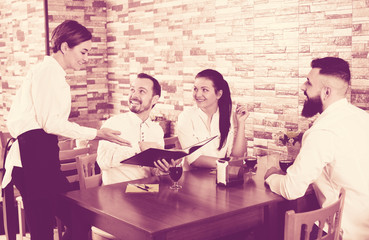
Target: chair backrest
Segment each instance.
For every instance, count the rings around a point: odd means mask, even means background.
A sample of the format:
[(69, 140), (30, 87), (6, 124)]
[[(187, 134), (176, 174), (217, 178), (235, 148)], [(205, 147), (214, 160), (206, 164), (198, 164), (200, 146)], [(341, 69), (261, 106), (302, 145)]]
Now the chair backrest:
[(6, 144), (8, 140), (9, 138), (10, 140), (11, 136), (9, 132), (1, 132), (0, 130), (0, 138), (1, 146), (4, 147), (5, 147)]
[(70, 150), (76, 147), (76, 143), (75, 139), (66, 139), (62, 140), (59, 140), (58, 145), (60, 150)]
[(61, 166), (61, 170), (71, 184), (73, 189), (78, 189), (79, 183), (79, 178), (77, 168), (76, 160), (77, 156), (82, 155), (89, 153), (90, 149), (89, 147), (84, 147), (86, 148), (79, 148), (63, 150), (60, 150), (59, 155), (60, 162)]
[[(308, 240), (313, 226), (316, 221), (319, 225), (318, 235), (317, 239), (323, 239), (338, 240), (340, 236), (341, 223), (342, 213), (344, 202), (345, 194), (345, 190), (342, 188), (340, 192), (340, 195), (338, 200), (332, 204), (326, 207), (317, 210), (306, 212), (300, 213), (296, 213), (292, 210), (287, 211), (285, 215), (285, 221), (284, 240), (290, 240), (303, 239)], [(326, 235), (322, 236), (323, 229), (326, 225), (328, 227), (328, 231)], [(301, 231), (303, 233), (304, 238), (301, 238)]]
[(79, 183), (80, 189), (85, 189), (93, 187), (100, 186), (102, 183), (102, 174), (96, 174), (95, 168), (96, 164), (96, 159), (97, 155), (98, 154), (94, 153), (93, 154), (89, 154), (81, 155), (76, 158), (77, 168), (78, 173), (79, 177)]
[(173, 149), (171, 148), (181, 149), (181, 145), (179, 141), (178, 136), (174, 136), (170, 137), (164, 138), (164, 143), (165, 149)]
[(11, 137), (10, 133), (8, 132), (0, 132), (0, 159), (1, 157), (0, 162), (0, 168), (1, 168), (5, 167), (3, 165), (3, 160), (5, 152), (5, 149), (8, 141)]
[(99, 140), (93, 139), (94, 140), (89, 140), (88, 144), (90, 148), (90, 153), (97, 153), (98, 143), (99, 145)]
[[(99, 140), (94, 139), (92, 140), (85, 140), (67, 139), (62, 139), (64, 140), (59, 140), (58, 144), (60, 150), (68, 150), (76, 148), (80, 148), (89, 147), (90, 149), (90, 153), (96, 153), (97, 151)], [(82, 146), (78, 146), (82, 144), (80, 143), (83, 143)]]

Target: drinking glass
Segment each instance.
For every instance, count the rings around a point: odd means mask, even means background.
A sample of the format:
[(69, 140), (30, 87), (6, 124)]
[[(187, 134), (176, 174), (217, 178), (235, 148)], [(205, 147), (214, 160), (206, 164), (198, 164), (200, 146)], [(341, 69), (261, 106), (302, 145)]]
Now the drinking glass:
[(286, 172), (289, 166), (290, 167), (293, 163), (295, 161), (288, 159), (283, 159), (279, 160), (279, 165), (281, 169), (285, 174)]
[(182, 161), (178, 162), (180, 163), (175, 163), (175, 165), (170, 167), (169, 168), (169, 174), (171, 178), (174, 182), (170, 189), (177, 190), (182, 188), (182, 186), (180, 186), (178, 182), (181, 177), (183, 172)]
[(257, 157), (253, 156), (246, 156), (244, 159), (244, 165), (245, 163), (248, 171), (247, 172), (247, 173), (252, 174), (256, 174), (256, 171), (255, 166), (257, 163)]

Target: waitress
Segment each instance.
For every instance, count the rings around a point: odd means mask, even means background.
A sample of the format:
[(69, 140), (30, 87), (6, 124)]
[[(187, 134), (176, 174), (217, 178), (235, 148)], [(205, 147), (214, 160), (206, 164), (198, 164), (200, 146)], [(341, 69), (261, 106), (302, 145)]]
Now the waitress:
[(57, 202), (57, 194), (69, 190), (70, 184), (60, 170), (58, 135), (70, 138), (90, 140), (95, 139), (104, 139), (121, 145), (130, 146), (129, 142), (119, 137), (120, 132), (105, 128), (98, 130), (81, 126), (68, 120), (71, 109), (71, 98), (70, 87), (66, 81), (66, 69), (80, 70), (83, 65), (87, 63), (87, 57), (92, 45), (91, 39), (92, 35), (85, 27), (73, 20), (66, 20), (54, 29), (52, 36), (52, 56), (45, 56), (42, 62), (35, 66), (29, 73), (17, 93), (9, 113), (7, 121), (7, 127), (11, 135), (17, 139), (12, 146), (8, 154), (5, 166), (6, 170), (2, 186), (6, 187), (10, 182), (14, 183), (22, 195), (27, 222), (32, 240), (41, 239), (45, 240), (53, 239), (54, 216), (56, 215), (61, 218), (64, 224), (68, 227), (68, 211)]

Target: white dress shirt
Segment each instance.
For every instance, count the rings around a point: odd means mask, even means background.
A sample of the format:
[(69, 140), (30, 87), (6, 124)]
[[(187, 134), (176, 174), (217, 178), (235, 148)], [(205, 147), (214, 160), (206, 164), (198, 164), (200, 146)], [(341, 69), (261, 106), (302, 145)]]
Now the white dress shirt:
[(97, 152), (97, 161), (102, 171), (102, 177), (104, 185), (144, 178), (152, 176), (152, 168), (120, 163), (123, 160), (141, 152), (140, 148), (138, 143), (142, 141), (158, 143), (161, 147), (164, 147), (164, 134), (163, 130), (159, 124), (152, 121), (149, 118), (143, 123), (136, 113), (129, 112), (110, 117), (102, 126), (116, 130), (121, 131), (120, 137), (131, 142), (132, 147), (123, 146), (103, 140), (100, 141)]
[(317, 119), (309, 130), (306, 131), (303, 137), (301, 150), (294, 163), (287, 171), (286, 175), (273, 174), (266, 179), (272, 191), (288, 199), (295, 199), (304, 195), (309, 184), (313, 183), (314, 191), (321, 206), (326, 206), (337, 200), (339, 192), (342, 187), (346, 190), (342, 219), (343, 239), (348, 240), (369, 240), (369, 114), (362, 110), (348, 103), (346, 99), (342, 99), (329, 106)]
[[(66, 73), (57, 61), (53, 57), (45, 56), (43, 62), (38, 64), (32, 69), (24, 80), (13, 101), (7, 120), (7, 128), (11, 135), (16, 138), (21, 134), (34, 129), (41, 129), (50, 134), (60, 135), (70, 138), (91, 140), (95, 138), (97, 133), (96, 129), (79, 126), (78, 124), (68, 121), (71, 109), (71, 98), (70, 87), (65, 79)], [(22, 167), (20, 156), (18, 141), (13, 144), (7, 156), (5, 167), (6, 170), (2, 185), (4, 187), (10, 182), (13, 166)]]
[(186, 157), (186, 160), (183, 166), (185, 170), (189, 170), (192, 163), (201, 155), (211, 156), (213, 157), (222, 158), (230, 155), (232, 151), (234, 136), (233, 126), (231, 125), (225, 145), (219, 151), (218, 149), (220, 140), (219, 121), (219, 108), (217, 111), (212, 117), (210, 125), (210, 129), (207, 129), (206, 123), (208, 118), (207, 114), (205, 113), (199, 108), (195, 106), (188, 109), (184, 111), (179, 115), (177, 125), (177, 134), (180, 142), (183, 149), (195, 144), (206, 139), (215, 136), (219, 136), (208, 143), (201, 148)]

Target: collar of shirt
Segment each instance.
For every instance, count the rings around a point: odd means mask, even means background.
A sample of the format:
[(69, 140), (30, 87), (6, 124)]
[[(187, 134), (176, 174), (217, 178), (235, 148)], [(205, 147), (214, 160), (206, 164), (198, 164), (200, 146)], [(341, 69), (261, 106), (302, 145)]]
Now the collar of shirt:
[[(210, 125), (210, 129), (209, 136), (215, 135), (219, 135), (219, 108), (217, 108), (217, 111), (213, 114)], [(197, 110), (198, 115), (204, 124), (206, 126), (207, 126), (208, 116), (205, 112), (200, 109), (201, 108), (196, 107), (196, 112)]]
[(61, 66), (59, 63), (54, 57), (50, 56), (45, 56), (44, 59), (45, 63), (49, 64), (53, 64), (59, 67), (57, 67), (57, 71), (61, 72), (60, 73), (60, 76), (61, 74), (64, 78), (66, 76), (66, 72), (65, 71)]
[(152, 122), (153, 121), (149, 118), (148, 118), (144, 121), (142, 121), (142, 120), (137, 114), (130, 111), (131, 112), (128, 112), (129, 117), (130, 117), (133, 122), (138, 124), (139, 125), (143, 126), (144, 124), (147, 127), (149, 127)]
[(314, 125), (321, 121), (323, 119), (327, 116), (332, 112), (334, 112), (342, 107), (347, 105), (348, 103), (347, 99), (345, 98), (343, 98), (333, 103), (324, 110), (319, 117), (315, 120)]

